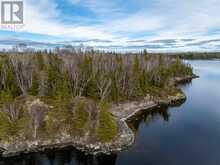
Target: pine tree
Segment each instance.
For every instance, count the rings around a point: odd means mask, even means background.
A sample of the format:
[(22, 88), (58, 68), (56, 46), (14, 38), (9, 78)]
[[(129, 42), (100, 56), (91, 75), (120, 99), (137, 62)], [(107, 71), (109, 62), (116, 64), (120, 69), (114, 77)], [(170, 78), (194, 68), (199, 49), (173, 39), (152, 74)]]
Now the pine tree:
[(43, 58), (44, 55), (40, 52), (39, 52), (36, 54), (37, 64), (39, 70), (43, 70), (44, 68), (44, 56)]
[(59, 77), (61, 78), (57, 79), (56, 85), (55, 98), (60, 100), (69, 99), (71, 96), (70, 92), (70, 88), (69, 81), (70, 83), (67, 72), (65, 72)]
[(143, 52), (146, 57), (148, 54), (147, 50), (145, 49), (144, 48), (144, 52)]
[(7, 60), (9, 59), (7, 59), (5, 67), (6, 67), (5, 70), (6, 68), (6, 73), (5, 77), (6, 76), (4, 84), (4, 89), (6, 89), (10, 91), (12, 96), (15, 97), (19, 96), (22, 93), (19, 87), (18, 86), (17, 80), (15, 79), (14, 70), (11, 63)]
[(13, 100), (13, 98), (12, 93), (10, 89), (7, 88), (3, 90), (0, 92), (0, 102), (6, 105), (11, 103)]
[(134, 97), (138, 97), (143, 95), (143, 92), (141, 88), (141, 71), (139, 59), (137, 55), (134, 58), (133, 69), (133, 73), (132, 77), (133, 81), (132, 87), (134, 91), (133, 90), (134, 94), (133, 92)]
[(86, 55), (82, 57), (82, 61), (79, 63), (78, 68), (79, 68), (80, 84), (79, 95), (84, 96), (93, 95), (94, 89), (93, 91), (92, 86), (94, 87), (93, 81), (91, 80), (95, 77), (94, 76), (92, 72), (92, 58)]
[(30, 89), (29, 88), (29, 93), (34, 96), (37, 96), (39, 92), (39, 79), (36, 73), (34, 71), (32, 81), (32, 85)]

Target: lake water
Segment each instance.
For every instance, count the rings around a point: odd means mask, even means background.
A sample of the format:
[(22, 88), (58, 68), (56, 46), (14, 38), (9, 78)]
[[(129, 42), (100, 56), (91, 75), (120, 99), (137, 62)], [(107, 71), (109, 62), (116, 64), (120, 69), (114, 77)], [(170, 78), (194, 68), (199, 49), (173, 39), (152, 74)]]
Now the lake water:
[(62, 151), (42, 153), (38, 153), (7, 160), (1, 160), (0, 165), (91, 165), (135, 165), (186, 165), (190, 164), (197, 165), (220, 165), (220, 61), (189, 61), (195, 69), (194, 72), (201, 77), (195, 80), (190, 84), (182, 86), (187, 96), (187, 101), (179, 107), (174, 107), (167, 109), (158, 110), (153, 113), (144, 114), (144, 115), (133, 123), (132, 126), (136, 133), (136, 142), (130, 149), (117, 155), (93, 157), (85, 155), (72, 149), (67, 149)]

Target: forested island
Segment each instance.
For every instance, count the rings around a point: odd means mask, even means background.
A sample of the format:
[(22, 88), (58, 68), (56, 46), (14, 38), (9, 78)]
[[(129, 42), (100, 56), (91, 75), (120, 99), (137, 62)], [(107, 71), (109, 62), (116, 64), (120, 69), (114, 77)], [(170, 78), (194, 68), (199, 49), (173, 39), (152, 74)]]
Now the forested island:
[(175, 56), (173, 57), (177, 57), (182, 59), (193, 60), (211, 60), (220, 59), (220, 52), (190, 52), (186, 53), (180, 53), (172, 54), (170, 54)]
[(68, 146), (73, 146), (85, 152), (92, 154), (118, 152), (132, 145), (134, 141), (134, 134), (126, 124), (126, 120), (140, 110), (151, 108), (163, 104), (167, 105), (186, 98), (184, 93), (176, 87), (176, 83), (194, 78), (192, 67), (179, 59), (181, 58), (159, 55), (150, 55), (146, 53), (124, 55), (126, 54), (103, 53), (91, 51), (77, 54), (61, 54), (41, 52), (32, 53), (4, 54), (0, 54), (0, 149), (3, 156), (13, 156), (18, 154), (41, 151), (45, 149), (61, 148)]

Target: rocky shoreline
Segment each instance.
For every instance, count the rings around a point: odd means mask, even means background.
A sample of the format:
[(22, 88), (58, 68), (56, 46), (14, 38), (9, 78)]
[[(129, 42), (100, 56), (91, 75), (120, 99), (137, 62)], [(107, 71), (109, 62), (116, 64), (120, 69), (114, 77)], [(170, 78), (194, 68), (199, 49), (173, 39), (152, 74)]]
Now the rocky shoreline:
[[(151, 100), (150, 96), (146, 96), (143, 100), (137, 101), (133, 101), (125, 103), (114, 105), (111, 107), (110, 112), (116, 119), (118, 123), (119, 127), (119, 132), (117, 136), (112, 141), (108, 143), (94, 142), (90, 142), (90, 139), (87, 137), (73, 138), (67, 135), (63, 135), (59, 139), (51, 141), (52, 140), (24, 142), (25, 144), (22, 142), (18, 145), (12, 148), (8, 147), (12, 144), (0, 144), (0, 150), (2, 154), (2, 157), (8, 157), (17, 156), (17, 155), (43, 151), (49, 149), (59, 149), (71, 146), (87, 154), (97, 155), (98, 154), (108, 154), (117, 153), (123, 150), (127, 149), (132, 146), (135, 140), (135, 135), (128, 125), (127, 120), (133, 117), (137, 114), (141, 112), (147, 111), (161, 106), (162, 105), (166, 105), (166, 106), (178, 104), (180, 102), (186, 100), (185, 94), (181, 92), (173, 96), (168, 96), (166, 99), (154, 101)], [(198, 76), (192, 75), (194, 76), (190, 76), (182, 78), (175, 78), (175, 84), (178, 84), (190, 81)]]

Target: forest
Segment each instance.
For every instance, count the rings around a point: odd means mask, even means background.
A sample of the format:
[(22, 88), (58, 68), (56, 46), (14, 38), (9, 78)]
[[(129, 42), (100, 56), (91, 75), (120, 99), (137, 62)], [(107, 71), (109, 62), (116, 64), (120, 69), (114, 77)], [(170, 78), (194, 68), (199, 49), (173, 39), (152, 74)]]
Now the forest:
[(169, 56), (157, 55), (150, 55), (146, 52), (138, 54), (130, 54), (102, 53), (93, 51), (77, 54), (58, 54), (54, 53), (38, 52), (31, 54), (24, 53), (14, 54), (0, 54), (0, 140), (10, 141), (31, 139), (58, 138), (61, 131), (71, 136), (82, 136), (86, 134), (100, 141), (108, 141), (113, 139), (117, 134), (118, 127), (114, 117), (108, 112), (108, 108), (113, 104), (117, 104), (125, 101), (142, 99), (148, 94), (152, 94), (175, 88), (172, 80), (176, 77), (182, 77), (192, 75), (193, 71), (191, 66), (181, 61), (179, 57), (175, 58)]

